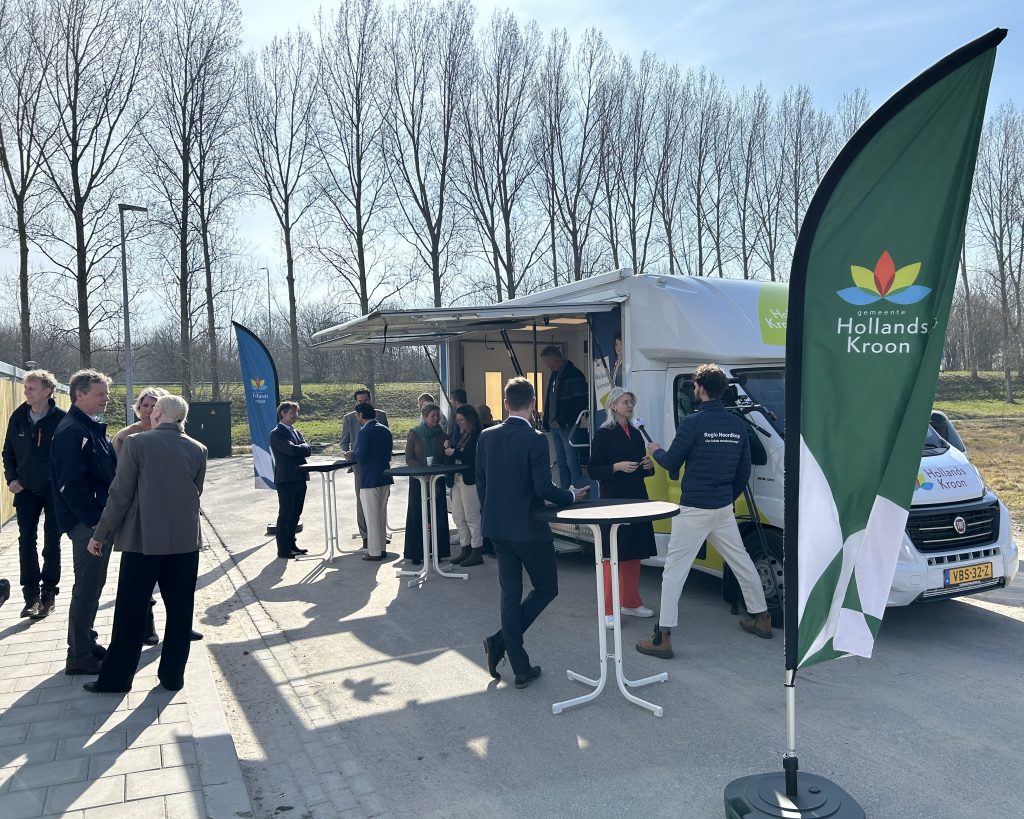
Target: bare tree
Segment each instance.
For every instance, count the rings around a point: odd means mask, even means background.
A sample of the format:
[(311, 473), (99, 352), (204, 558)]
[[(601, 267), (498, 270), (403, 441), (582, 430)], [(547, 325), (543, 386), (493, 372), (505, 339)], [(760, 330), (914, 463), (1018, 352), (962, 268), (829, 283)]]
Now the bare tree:
[[(166, 220), (178, 250), (177, 266), (179, 338), (178, 359), (182, 396), (191, 401), (193, 392), (193, 320), (202, 301), (202, 290), (193, 284), (192, 277), (206, 270), (209, 261), (208, 232), (204, 233), (201, 247), (191, 241), (201, 119), (211, 114), (210, 107), (219, 103), (220, 115), (231, 100), (223, 97), (218, 101), (215, 93), (222, 82), (225, 62), (237, 48), (240, 14), (234, 0), (166, 0), (159, 6), (156, 53), (156, 71), (146, 137), (147, 162), (154, 185), (168, 212)], [(200, 222), (209, 226), (208, 214), (199, 213)], [(190, 252), (198, 256), (201, 250), (203, 263), (190, 259)]]
[(972, 218), (974, 231), (984, 243), (985, 250), (992, 262), (992, 282), (997, 294), (1002, 331), (1002, 365), (1007, 403), (1015, 403), (1012, 379), (1013, 355), (1021, 328), (1020, 297), (1021, 273), (1024, 262), (1024, 121), (1012, 103), (1005, 103), (986, 123), (981, 140), (972, 193)]
[(387, 41), (388, 62), (386, 70), (389, 94), (384, 133), (387, 164), (399, 211), (398, 228), (430, 275), (434, 306), (442, 305), (442, 283), (452, 262), (450, 251), (458, 230), (454, 209), (450, 207), (451, 181), (458, 144), (456, 128), (458, 111), (469, 82), (467, 65), (470, 54), (475, 11), (468, 0), (457, 0), (445, 6), (431, 4), (425, 0), (409, 0), (401, 10), (393, 10)]
[[(122, 167), (136, 141), (145, 111), (136, 98), (145, 67), (150, 23), (149, 8), (144, 0), (50, 0), (45, 24), (56, 48), (46, 76), (47, 107), (54, 118), (53, 150), (44, 154), (43, 168), (53, 194), (72, 222), (70, 237), (55, 224), (45, 230), (43, 250), (65, 272), (74, 289), (80, 364), (88, 367), (92, 361), (94, 324), (109, 317), (106, 308), (97, 314), (89, 300), (104, 286), (111, 270), (101, 268), (117, 246), (113, 226)], [(73, 256), (69, 262), (60, 250), (65, 249)]]
[(680, 219), (685, 191), (685, 169), (683, 157), (688, 149), (691, 120), (689, 116), (691, 85), (682, 78), (678, 66), (671, 66), (664, 75), (659, 93), (660, 104), (656, 113), (659, 171), (655, 195), (655, 202), (670, 275), (676, 275), (682, 272), (684, 265), (682, 260), (685, 244), (683, 237), (684, 229)]
[(245, 61), (242, 99), (244, 127), (243, 142), (248, 175), (254, 194), (271, 204), (280, 229), (285, 252), (292, 373), (292, 399), (301, 398), (301, 377), (295, 278), (295, 228), (315, 202), (313, 179), (317, 169), (317, 157), (314, 141), (317, 113), (317, 71), (315, 50), (308, 34), (300, 29), (296, 34), (276, 37), (263, 49), (259, 57), (251, 56)]
[(752, 93), (745, 89), (735, 98), (730, 161), (729, 166), (730, 178), (731, 210), (738, 259), (743, 278), (750, 279), (754, 277), (753, 263), (758, 239), (758, 225), (754, 211), (755, 181), (758, 153), (763, 141), (763, 133), (771, 109), (769, 95), (762, 84)]
[(30, 234), (37, 217), (48, 203), (41, 180), (44, 158), (52, 148), (52, 122), (47, 122), (43, 110), (45, 103), (45, 81), (52, 57), (53, 44), (45, 29), (43, 13), (39, 5), (31, 0), (9, 3), (3, 0), (0, 4), (0, 170), (3, 176), (5, 193), (12, 212), (13, 223), (3, 226), (17, 237), (19, 255), (18, 296), (21, 349), (20, 360), (23, 364), (32, 359), (29, 257)]
[(549, 187), (555, 221), (568, 243), (570, 258), (570, 280), (579, 280), (589, 273), (588, 247), (599, 186), (601, 159), (599, 139), (603, 98), (602, 86), (607, 81), (611, 67), (612, 55), (605, 39), (596, 29), (586, 31), (571, 63), (565, 33), (554, 35), (546, 52), (540, 83), (542, 126), (543, 138), (547, 141), (541, 151), (551, 160)]
[(537, 156), (531, 149), (529, 131), (536, 101), (533, 89), (540, 56), (540, 31), (534, 22), (522, 29), (511, 11), (496, 11), (483, 35), (472, 74), (476, 78), (469, 87), (460, 108), (460, 171), (455, 180), (460, 202), (476, 227), (494, 278), (496, 301), (515, 297), (523, 279), (535, 261), (541, 240), (537, 235), (536, 220), (530, 218), (524, 204), (528, 191), (527, 184), (537, 165)]

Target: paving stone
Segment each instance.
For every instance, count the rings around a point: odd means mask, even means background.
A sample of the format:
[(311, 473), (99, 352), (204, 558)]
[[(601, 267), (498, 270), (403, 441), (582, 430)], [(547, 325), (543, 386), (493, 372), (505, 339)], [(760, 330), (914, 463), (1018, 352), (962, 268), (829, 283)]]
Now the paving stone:
[(79, 685), (75, 686), (65, 686), (45, 688), (38, 690), (38, 703), (57, 702), (64, 702), (74, 700), (84, 700), (88, 698), (92, 698), (96, 696), (87, 692)]
[(159, 715), (159, 720), (160, 724), (169, 724), (190, 722), (189, 708), (187, 703), (177, 703), (165, 706)]
[[(163, 819), (171, 815), (166, 812), (164, 797), (155, 797), (150, 799), (137, 800), (127, 803), (89, 809), (83, 812), (83, 819), (124, 819), (129, 816), (133, 819)], [(172, 819), (180, 819), (175, 814)]]
[(4, 793), (0, 793), (0, 815), (6, 819), (28, 819), (41, 816), (43, 812), (46, 794), (46, 789), (42, 789)]
[(197, 758), (195, 742), (190, 740), (176, 743), (170, 743), (159, 746), (161, 766), (165, 768), (192, 765), (197, 765)]
[(95, 730), (102, 731), (125, 729), (130, 732), (134, 731), (137, 733), (157, 723), (158, 719), (158, 713), (156, 707), (142, 707), (130, 711), (116, 712), (105, 717), (101, 715), (98, 719)]
[(127, 746), (127, 733), (124, 729), (102, 733), (83, 735), (61, 739), (58, 744), (57, 751), (57, 758), (62, 759), (85, 755), (123, 751)]
[[(206, 819), (206, 817), (232, 817), (237, 815), (235, 811), (225, 812), (216, 812), (211, 809), (207, 810), (202, 793), (196, 791), (164, 796), (165, 809), (168, 817), (175, 819)], [(246, 796), (246, 803), (248, 806), (248, 800)]]
[(28, 739), (60, 738), (80, 735), (92, 732), (95, 720), (94, 716), (83, 716), (70, 719), (64, 719), (48, 722), (34, 723), (29, 726)]
[(55, 760), (58, 740), (39, 740), (0, 747), (0, 768), (40, 762), (47, 762)]
[(50, 662), (39, 663), (8, 665), (0, 668), (0, 679), (15, 679), (32, 676), (49, 675)]
[(29, 690), (31, 691), (20, 692), (12, 691), (0, 694), (0, 708), (8, 708), (18, 706), (36, 705), (38, 702), (41, 690)]
[(9, 785), (8, 791), (24, 790), (47, 787), (87, 779), (89, 766), (87, 757), (34, 764), (27, 764), (18, 768)]
[(129, 747), (142, 747), (148, 745), (160, 745), (192, 738), (187, 724), (171, 724), (169, 725), (152, 725), (130, 738)]
[(0, 726), (39, 721), (56, 720), (63, 716), (65, 703), (45, 703), (45, 704), (13, 706), (5, 710), (0, 719)]
[(186, 766), (159, 770), (126, 774), (127, 787), (126, 792), (127, 798), (131, 800), (198, 790), (202, 785), (197, 766)]
[(121, 774), (125, 774), (161, 768), (161, 756), (158, 745), (150, 747), (93, 755), (88, 758), (89, 764), (88, 778), (92, 779)]
[(65, 716), (69, 717), (89, 715), (109, 715), (117, 713), (128, 713), (128, 706), (126, 697), (110, 694), (98, 694), (82, 691), (86, 695), (85, 699), (74, 699), (62, 704), (65, 708)]
[(87, 808), (120, 803), (124, 801), (125, 787), (125, 776), (112, 776), (93, 781), (72, 783), (49, 788), (46, 797), (45, 808), (47, 812), (59, 814), (72, 809), (83, 810)]
[(29, 724), (16, 725), (18, 724), (5, 727), (0, 727), (0, 746), (10, 745), (24, 741), (28, 733), (30, 726)]

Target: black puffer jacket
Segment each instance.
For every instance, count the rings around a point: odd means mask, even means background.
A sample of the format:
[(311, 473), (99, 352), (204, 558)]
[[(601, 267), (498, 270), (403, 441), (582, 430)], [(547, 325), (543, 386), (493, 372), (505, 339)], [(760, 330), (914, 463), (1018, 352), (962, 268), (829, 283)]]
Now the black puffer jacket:
[(653, 454), (654, 459), (672, 474), (685, 464), (682, 481), (681, 505), (707, 509), (716, 509), (730, 506), (746, 486), (751, 471), (748, 427), (741, 419), (727, 411), (720, 400), (703, 402), (699, 411), (684, 418), (668, 451), (660, 449)]
[(25, 489), (43, 495), (49, 491), (50, 481), (50, 458), (51, 444), (55, 430), (66, 414), (51, 397), (48, 414), (34, 425), (31, 421), (29, 404), (23, 403), (11, 415), (2, 452), (5, 482), (19, 481)]

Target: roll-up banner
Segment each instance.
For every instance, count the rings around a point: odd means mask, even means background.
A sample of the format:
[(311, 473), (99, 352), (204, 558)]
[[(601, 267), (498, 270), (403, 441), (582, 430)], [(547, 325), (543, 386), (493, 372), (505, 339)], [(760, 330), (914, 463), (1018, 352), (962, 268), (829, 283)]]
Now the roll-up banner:
[(269, 351), (254, 333), (237, 322), (231, 322), (236, 333), (252, 448), (255, 488), (274, 490), (274, 467), (269, 442), (269, 434), (277, 424), (276, 409), (279, 402), (279, 383), (276, 368)]

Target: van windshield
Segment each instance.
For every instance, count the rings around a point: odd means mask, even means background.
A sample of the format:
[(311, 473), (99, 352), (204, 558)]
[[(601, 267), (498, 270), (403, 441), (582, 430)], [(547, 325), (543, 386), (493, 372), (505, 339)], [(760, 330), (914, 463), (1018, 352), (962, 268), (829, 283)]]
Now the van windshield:
[(932, 456), (945, 453), (949, 449), (949, 445), (929, 424), (927, 431), (923, 448), (923, 456)]
[(754, 402), (763, 406), (774, 414), (775, 418), (768, 416), (767, 419), (780, 436), (784, 436), (785, 416), (785, 402), (784, 369), (774, 370), (743, 371), (742, 375), (747, 379), (743, 388)]

